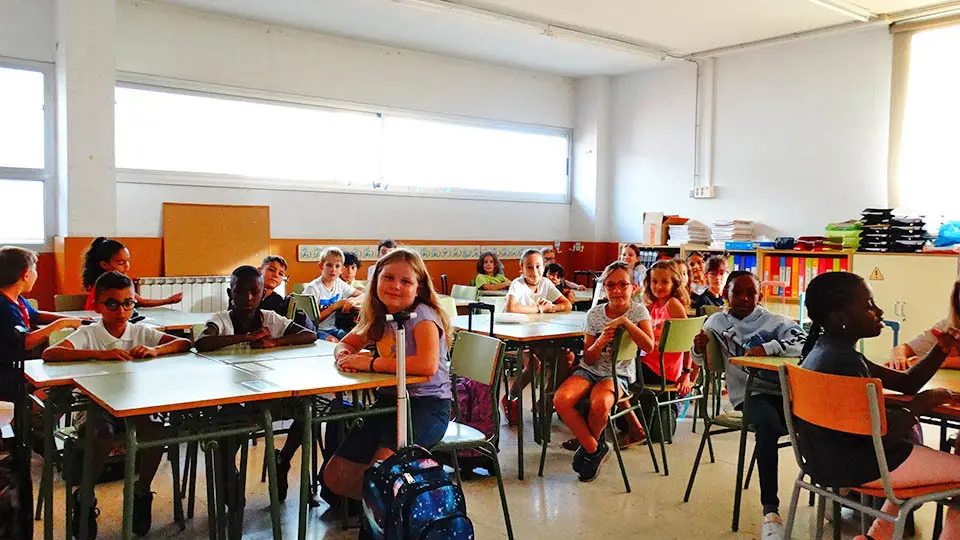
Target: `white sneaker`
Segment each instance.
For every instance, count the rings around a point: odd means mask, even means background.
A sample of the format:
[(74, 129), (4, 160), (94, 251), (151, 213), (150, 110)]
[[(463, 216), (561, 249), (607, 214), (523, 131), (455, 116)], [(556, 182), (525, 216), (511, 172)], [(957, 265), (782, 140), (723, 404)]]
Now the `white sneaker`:
[(779, 514), (771, 512), (765, 515), (763, 521), (761, 535), (762, 540), (783, 540), (785, 537), (785, 526)]

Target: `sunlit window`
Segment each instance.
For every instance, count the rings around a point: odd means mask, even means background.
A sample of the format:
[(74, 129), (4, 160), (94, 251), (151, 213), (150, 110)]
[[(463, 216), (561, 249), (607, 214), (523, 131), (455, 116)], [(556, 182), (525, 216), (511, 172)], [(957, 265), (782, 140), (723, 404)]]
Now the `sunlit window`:
[(912, 37), (899, 166), (900, 205), (915, 213), (935, 218), (960, 219), (960, 148), (960, 41), (960, 25), (919, 32)]
[(461, 122), (374, 112), (364, 112), (138, 86), (119, 86), (116, 90), (116, 164), (122, 173), (150, 172), (152, 181), (163, 181), (161, 171), (176, 174), (178, 183), (251, 186), (250, 179), (262, 186), (372, 190), (397, 193), (440, 194), (446, 196), (485, 197), (492, 193), (531, 200), (566, 201), (568, 190), (569, 132), (557, 129)]
[(44, 192), (46, 141), (45, 102), (45, 82), (43, 73), (36, 70), (7, 67), (0, 67), (0, 200), (4, 201), (4, 211), (0, 213), (0, 244), (32, 244), (43, 243), (45, 239), (44, 220)]

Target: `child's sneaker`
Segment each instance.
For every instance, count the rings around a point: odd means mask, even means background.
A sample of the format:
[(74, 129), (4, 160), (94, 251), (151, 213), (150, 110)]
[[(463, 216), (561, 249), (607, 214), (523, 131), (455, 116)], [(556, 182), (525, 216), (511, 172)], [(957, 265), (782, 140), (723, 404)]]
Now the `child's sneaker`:
[(579, 474), (582, 470), (587, 453), (582, 446), (579, 446), (575, 452), (572, 462), (572, 467), (574, 471)]
[(289, 487), (288, 476), (291, 466), (290, 462), (284, 462), (281, 457), (281, 453), (279, 450), (275, 450), (276, 470), (277, 470), (278, 490), (279, 500), (281, 503), (285, 501)]
[[(73, 495), (74, 499), (73, 503), (72, 530), (74, 538), (80, 538), (80, 533), (81, 505), (79, 489), (74, 491)], [(89, 513), (87, 517), (88, 521), (88, 538), (92, 540), (96, 538), (98, 530), (97, 523), (97, 518), (101, 511), (96, 507), (97, 501), (94, 497)]]
[(135, 493), (133, 504), (132, 527), (133, 533), (139, 536), (146, 536), (149, 532), (152, 525), (152, 508), (153, 492)]
[(505, 417), (507, 420), (509, 426), (517, 426), (519, 423), (520, 413), (519, 402), (515, 399), (508, 399), (506, 395), (504, 395), (501, 401)]
[(605, 442), (601, 440), (596, 451), (592, 454), (585, 454), (584, 461), (579, 476), (580, 482), (591, 482), (598, 476), (600, 468), (608, 454), (609, 450), (609, 446)]
[(785, 526), (779, 514), (774, 512), (770, 512), (765, 515), (763, 521), (761, 535), (762, 540), (783, 540), (785, 536)]

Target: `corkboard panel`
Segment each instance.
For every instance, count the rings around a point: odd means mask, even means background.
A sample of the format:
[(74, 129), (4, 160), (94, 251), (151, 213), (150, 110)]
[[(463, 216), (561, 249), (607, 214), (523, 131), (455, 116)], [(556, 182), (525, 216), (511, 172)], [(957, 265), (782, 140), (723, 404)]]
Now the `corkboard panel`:
[(246, 264), (257, 266), (270, 251), (270, 219), (268, 206), (217, 205), (163, 203), (163, 236), (164, 276), (186, 276), (229, 275), (236, 267)]

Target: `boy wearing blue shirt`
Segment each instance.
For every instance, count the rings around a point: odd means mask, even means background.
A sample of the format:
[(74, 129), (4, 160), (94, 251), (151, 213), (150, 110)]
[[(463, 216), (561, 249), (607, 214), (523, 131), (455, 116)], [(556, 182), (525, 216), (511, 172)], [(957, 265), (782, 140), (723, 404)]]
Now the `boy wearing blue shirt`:
[[(81, 319), (69, 317), (55, 313), (35, 310), (22, 295), (31, 291), (37, 279), (37, 254), (33, 251), (17, 247), (5, 246), (0, 248), (0, 328), (9, 328), (20, 326), (27, 330), (25, 346), (28, 351), (35, 349), (46, 341), (50, 334), (58, 330), (69, 328), (78, 328), (82, 323)], [(10, 360), (14, 351), (5, 350), (9, 346), (0, 344), (0, 401), (13, 401), (14, 377)]]

